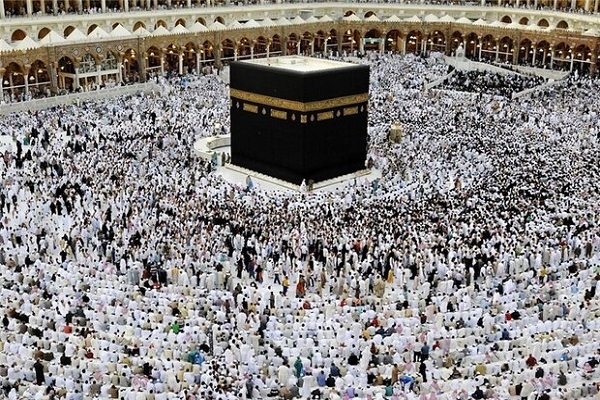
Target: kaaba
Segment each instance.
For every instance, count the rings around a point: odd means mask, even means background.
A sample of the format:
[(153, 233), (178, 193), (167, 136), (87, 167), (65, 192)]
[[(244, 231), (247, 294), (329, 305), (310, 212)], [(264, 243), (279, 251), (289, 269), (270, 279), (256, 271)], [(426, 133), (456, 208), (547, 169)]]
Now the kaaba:
[(314, 58), (295, 56), (256, 59), (233, 62), (230, 67), (231, 132), (231, 164), (295, 184), (312, 181), (316, 183), (365, 169), (367, 146), (367, 129), (369, 74), (369, 66)]

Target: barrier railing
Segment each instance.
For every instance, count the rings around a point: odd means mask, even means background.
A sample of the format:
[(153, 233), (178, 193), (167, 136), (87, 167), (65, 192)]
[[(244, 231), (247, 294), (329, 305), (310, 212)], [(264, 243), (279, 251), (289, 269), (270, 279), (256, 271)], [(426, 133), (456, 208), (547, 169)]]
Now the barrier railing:
[(7, 115), (11, 113), (15, 113), (31, 111), (36, 111), (63, 105), (74, 104), (89, 100), (99, 100), (118, 96), (138, 94), (143, 92), (146, 93), (154, 91), (156, 92), (160, 91), (160, 87), (155, 82), (146, 82), (146, 83), (124, 86), (120, 86), (78, 93), (72, 93), (64, 95), (59, 95), (51, 97), (31, 100), (21, 102), (9, 103), (0, 105), (0, 115)]

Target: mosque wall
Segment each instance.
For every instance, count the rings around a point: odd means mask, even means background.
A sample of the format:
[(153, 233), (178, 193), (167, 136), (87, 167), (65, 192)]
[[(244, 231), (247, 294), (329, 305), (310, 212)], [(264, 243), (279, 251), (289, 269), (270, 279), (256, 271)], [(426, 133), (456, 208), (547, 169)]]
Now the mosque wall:
[[(461, 44), (468, 58), (508, 64), (521, 64), (568, 71), (593, 72), (598, 69), (599, 33), (596, 29), (598, 17), (584, 13), (514, 8), (441, 5), (312, 3), (245, 7), (184, 8), (116, 13), (49, 15), (26, 18), (0, 19), (0, 30), (5, 42), (0, 44), (0, 88), (4, 95), (21, 96), (24, 92), (38, 96), (67, 91), (88, 90), (99, 85), (138, 82), (144, 82), (148, 76), (165, 72), (182, 73), (201, 73), (209, 64), (220, 66), (236, 60), (290, 54), (312, 55), (317, 53), (336, 52), (350, 54), (356, 51), (381, 51), (403, 53), (426, 53), (434, 51), (452, 55)], [(307, 20), (299, 20), (298, 14), (307, 8), (314, 15)], [(81, 31), (84, 39), (63, 41), (77, 30)], [(123, 36), (111, 36), (123, 28)], [(595, 7), (597, 2), (590, 2), (588, 9)], [(33, 39), (27, 46), (25, 38)]]

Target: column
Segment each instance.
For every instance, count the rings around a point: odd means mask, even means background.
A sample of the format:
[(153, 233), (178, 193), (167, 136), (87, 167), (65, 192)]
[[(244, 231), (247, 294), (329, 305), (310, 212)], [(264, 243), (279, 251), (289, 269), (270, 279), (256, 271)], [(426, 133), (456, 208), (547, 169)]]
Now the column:
[(180, 48), (180, 51), (178, 55), (178, 73), (181, 75), (183, 75), (183, 54)]
[(534, 9), (537, 9), (538, 5), (538, 0), (534, 0)]
[(238, 49), (237, 45), (234, 49), (234, 61), (237, 61), (238, 59)]
[[(407, 38), (402, 38), (401, 43), (401, 53), (402, 55), (406, 55), (406, 42)], [(400, 40), (400, 37), (397, 39)]]
[(158, 0), (153, 0), (152, 3), (152, 5), (154, 9), (158, 9)]
[(570, 72), (574, 71), (573, 70), (574, 62), (575, 53), (571, 53), (570, 66)]
[(554, 0), (553, 5), (553, 10), (557, 10), (558, 6), (558, 0)]
[(315, 38), (311, 39), (310, 46), (310, 54), (311, 56), (314, 55), (314, 39)]
[[(55, 17), (58, 13), (58, 1), (56, 0), (52, 0), (52, 12)], [(0, 3), (3, 3), (3, 1), (0, 1)]]
[[(554, 55), (552, 47), (549, 48), (551, 58), (550, 65), (550, 69), (554, 68), (553, 67)], [(546, 52), (545, 53), (546, 55)]]
[(129, 12), (129, 0), (123, 0), (124, 4), (124, 10), (125, 12)]
[(163, 52), (160, 57), (160, 69), (161, 75), (163, 75), (165, 71), (165, 57)]
[(535, 66), (537, 51), (537, 49), (535, 45), (533, 45), (532, 48), (533, 48), (532, 65)]
[[(5, 17), (5, 12), (4, 1), (2, 0), (0, 0), (0, 19), (4, 19)], [(2, 96), (0, 96), (0, 100), (2, 100)]]
[(516, 8), (519, 8), (520, 6), (520, 0), (516, 0)]
[(479, 47), (478, 48), (478, 60), (481, 60), (482, 54), (482, 45), (481, 38), (478, 38), (477, 43)]
[(496, 44), (495, 48), (496, 46), (495, 57), (495, 61), (498, 62), (499, 58), (500, 44), (498, 40), (496, 40)]
[[(597, 65), (596, 65), (598, 58), (598, 53), (597, 49), (593, 49), (592, 51), (592, 55), (590, 59), (591, 63), (590, 68), (590, 72), (592, 73), (596, 72), (597, 68)], [(1, 68), (0, 71), (1, 73)]]
[(485, 6), (485, 0), (481, 0), (481, 3), (480, 4), (482, 7)]
[(96, 64), (97, 78), (97, 87), (99, 88), (103, 83), (102, 77), (102, 73), (101, 64), (97, 65)]
[(167, 0), (167, 8), (170, 9), (172, 8), (172, 2), (171, 0)]
[(340, 35), (338, 33), (337, 42), (337, 49), (338, 55), (340, 55), (341, 56), (343, 52), (343, 34), (341, 38), (340, 39)]
[[(513, 55), (513, 59), (512, 63), (513, 65), (517, 65), (519, 60), (520, 47), (518, 46), (514, 46), (514, 41), (513, 43), (513, 47), (512, 51)], [(525, 50), (525, 58), (527, 58), (528, 47)]]
[(106, 13), (106, 0), (101, 0), (101, 7), (102, 13)]
[(254, 57), (254, 40), (251, 44), (250, 51), (250, 58), (253, 59)]
[(186, 3), (187, 8), (192, 8), (192, 2), (191, 0), (187, 0)]
[(196, 51), (195, 55), (196, 57), (196, 74), (199, 75), (200, 75), (200, 68), (201, 62), (200, 64), (201, 59), (200, 55), (200, 51)]
[(73, 84), (73, 89), (76, 90), (80, 88), (79, 77), (79, 67), (77, 67), (73, 70), (75, 70), (75, 76)]
[(268, 59), (270, 55), (270, 51), (271, 41), (269, 40), (267, 40), (266, 47), (266, 56)]
[(299, 41), (298, 39), (296, 43), (297, 51), (297, 55), (300, 55), (301, 53), (301, 45), (302, 41), (300, 38)]
[(40, 7), (42, 14), (46, 14), (46, 7), (45, 0), (40, 0)]
[(364, 54), (364, 38), (361, 38), (359, 44), (359, 52), (360, 54)]
[(141, 57), (139, 57), (138, 65), (139, 69), (139, 78), (141, 83), (146, 82), (147, 78), (146, 73), (147, 58), (147, 54), (143, 53), (145, 54)]
[(575, 10), (577, 6), (577, 0), (571, 0), (571, 10)]
[[(599, 6), (600, 0), (595, 0), (594, 3), (594, 12), (598, 12), (599, 8)], [(1, 14), (4, 15), (4, 13)]]
[(502, 0), (498, 0), (497, 6), (500, 7), (502, 6)]
[(49, 63), (48, 71), (50, 78), (50, 90), (53, 95), (57, 93), (58, 88), (57, 81), (57, 70), (56, 65), (54, 62), (50, 62), (52, 63)]
[(24, 93), (25, 95), (29, 95), (29, 77), (28, 73), (24, 73), (23, 78), (24, 76)]
[(28, 16), (31, 16), (33, 12), (33, 1), (31, 0), (26, 0), (26, 11)]
[(379, 53), (382, 54), (384, 53), (385, 48), (384, 43), (385, 45), (385, 40), (381, 38), (378, 44), (379, 48)]
[(70, 7), (69, 0), (64, 0), (64, 12), (67, 13), (68, 13), (68, 11)]
[(83, 7), (82, 0), (78, 0), (76, 1), (77, 11), (78, 13), (82, 13), (83, 11)]
[(584, 7), (585, 11), (590, 11), (590, 8), (591, 4), (590, 0), (585, 0), (585, 4)]

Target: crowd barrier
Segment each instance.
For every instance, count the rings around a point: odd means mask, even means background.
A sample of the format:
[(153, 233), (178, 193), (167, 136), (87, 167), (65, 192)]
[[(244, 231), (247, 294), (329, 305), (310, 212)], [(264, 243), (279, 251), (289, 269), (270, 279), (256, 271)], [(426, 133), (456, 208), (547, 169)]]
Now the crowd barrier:
[(445, 81), (453, 76), (456, 70), (457, 69), (455, 69), (451, 71), (451, 72), (444, 76), (436, 80), (431, 82), (425, 83), (424, 87), (424, 91), (430, 90), (430, 89), (440, 85)]
[(79, 104), (84, 101), (91, 100), (100, 100), (113, 97), (125, 95), (133, 95), (141, 93), (160, 92), (160, 88), (155, 82), (146, 82), (146, 83), (124, 86), (120, 86), (78, 93), (74, 93), (63, 95), (59, 95), (52, 97), (30, 100), (21, 102), (9, 103), (0, 105), (0, 115), (7, 115), (13, 113), (17, 113), (31, 111), (36, 111), (64, 105)]
[(562, 82), (562, 80), (552, 80), (542, 85), (536, 86), (532, 88), (526, 89), (522, 91), (517, 93), (513, 93), (512, 98), (513, 100), (519, 98), (529, 95), (537, 91), (546, 89), (558, 84)]

